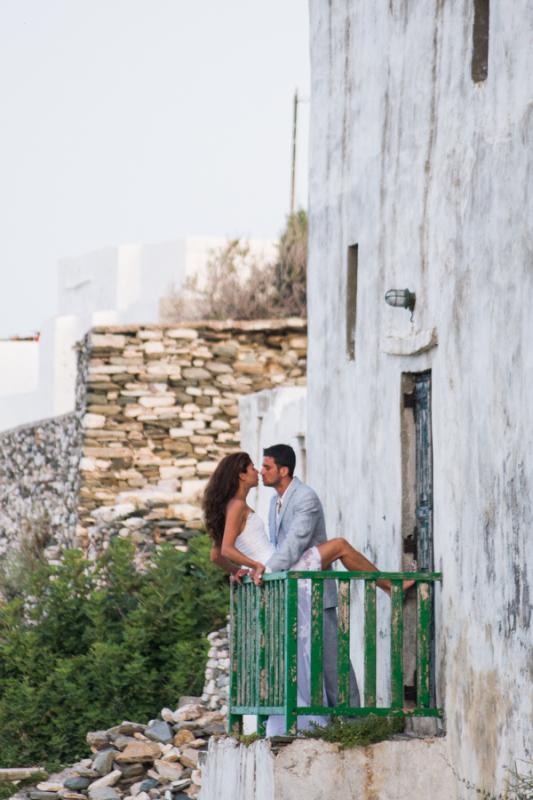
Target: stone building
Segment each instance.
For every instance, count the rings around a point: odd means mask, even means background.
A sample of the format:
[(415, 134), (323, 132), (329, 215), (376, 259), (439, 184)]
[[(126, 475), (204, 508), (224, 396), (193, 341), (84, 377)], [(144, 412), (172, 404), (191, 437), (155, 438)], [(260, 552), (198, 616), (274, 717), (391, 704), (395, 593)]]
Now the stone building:
[[(435, 604), (436, 697), (444, 711), (448, 759), (457, 775), (448, 797), (467, 797), (467, 784), (495, 794), (503, 789), (507, 769), (518, 759), (532, 759), (532, 628), (533, 416), (527, 388), (532, 379), (533, 227), (533, 6), (524, 0), (513, 4), (513, 14), (502, 2), (346, 2), (311, 0), (312, 109), (311, 114), (308, 400), (308, 477), (325, 501), (330, 535), (344, 535), (385, 569), (398, 569), (416, 558), (419, 567), (440, 569), (444, 579)], [(386, 292), (406, 289), (416, 295), (414, 310), (387, 305)]]

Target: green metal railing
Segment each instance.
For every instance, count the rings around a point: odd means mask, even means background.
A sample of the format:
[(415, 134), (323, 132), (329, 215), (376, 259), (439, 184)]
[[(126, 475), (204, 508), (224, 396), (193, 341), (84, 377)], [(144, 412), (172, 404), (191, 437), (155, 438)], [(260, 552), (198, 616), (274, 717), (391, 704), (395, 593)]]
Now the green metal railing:
[[(286, 733), (295, 733), (297, 716), (321, 715), (356, 716), (441, 716), (443, 712), (432, 704), (432, 598), (434, 582), (441, 579), (441, 573), (343, 572), (301, 572), (291, 571), (264, 575), (262, 586), (257, 587), (246, 577), (241, 585), (232, 585), (230, 615), (231, 653), (229, 715), (229, 731), (234, 732), (240, 729), (243, 715), (257, 715), (258, 732), (263, 733), (268, 715), (284, 715)], [(364, 581), (364, 679), (363, 706), (350, 706), (350, 602), (351, 584), (353, 580)], [(390, 646), (390, 707), (377, 706), (377, 619), (376, 582), (379, 578), (391, 581)], [(338, 580), (337, 649), (338, 696), (334, 707), (324, 705), (324, 580)], [(298, 641), (298, 583), (302, 580), (311, 581), (311, 613), (310, 706), (297, 706)], [(416, 706), (406, 711), (404, 699), (403, 658), (404, 608), (403, 580), (415, 580), (417, 599), (416, 634)]]

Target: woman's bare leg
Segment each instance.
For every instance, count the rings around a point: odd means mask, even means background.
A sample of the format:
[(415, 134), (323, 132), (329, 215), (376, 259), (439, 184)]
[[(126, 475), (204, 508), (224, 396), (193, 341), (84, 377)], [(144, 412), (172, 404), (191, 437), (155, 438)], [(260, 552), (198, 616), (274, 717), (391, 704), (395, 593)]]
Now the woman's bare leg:
[[(354, 548), (344, 538), (335, 538), (317, 546), (321, 558), (322, 568), (326, 569), (336, 560), (340, 559), (347, 570), (352, 571), (379, 572), (378, 567), (371, 562), (361, 553)], [(375, 583), (389, 595), (391, 591), (391, 585), (389, 580), (379, 579)], [(403, 585), (404, 591), (415, 582), (411, 580), (404, 580)]]

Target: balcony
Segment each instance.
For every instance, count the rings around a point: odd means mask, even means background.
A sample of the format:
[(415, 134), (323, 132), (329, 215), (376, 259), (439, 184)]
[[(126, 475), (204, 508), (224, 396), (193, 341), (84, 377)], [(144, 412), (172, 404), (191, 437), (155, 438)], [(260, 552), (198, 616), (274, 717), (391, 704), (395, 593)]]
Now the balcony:
[[(432, 701), (434, 683), (432, 649), (433, 599), (434, 583), (441, 580), (441, 573), (361, 572), (302, 572), (290, 571), (265, 575), (262, 586), (258, 588), (246, 577), (241, 585), (232, 585), (230, 615), (231, 657), (229, 715), (229, 733), (242, 730), (242, 715), (256, 715), (258, 733), (264, 734), (266, 718), (270, 715), (283, 715), (286, 733), (294, 735), (298, 716), (333, 715), (350, 717), (379, 716), (441, 717), (443, 712)], [(336, 706), (324, 705), (323, 685), (324, 671), (324, 580), (338, 581), (337, 650), (338, 697)], [(363, 706), (350, 705), (350, 597), (354, 581), (363, 582), (364, 602), (363, 642), (364, 648), (364, 665)], [(377, 579), (385, 579), (391, 582), (390, 637), (390, 706), (377, 705), (378, 631), (376, 584)], [(310, 705), (299, 707), (297, 695), (298, 649), (298, 587), (300, 581), (310, 581)], [(416, 700), (407, 709), (404, 697), (404, 580), (414, 580), (416, 587)]]

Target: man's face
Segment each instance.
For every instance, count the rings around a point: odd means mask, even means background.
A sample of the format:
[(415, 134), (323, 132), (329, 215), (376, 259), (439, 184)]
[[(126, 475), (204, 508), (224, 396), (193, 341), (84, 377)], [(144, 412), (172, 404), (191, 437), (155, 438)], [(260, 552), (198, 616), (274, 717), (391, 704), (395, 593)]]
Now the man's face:
[(275, 488), (279, 485), (283, 477), (288, 474), (288, 467), (278, 467), (278, 466), (272, 457), (266, 456), (264, 458), (261, 472), (263, 483), (266, 486)]

